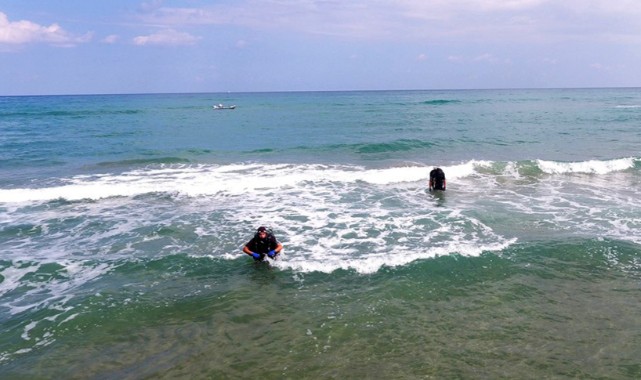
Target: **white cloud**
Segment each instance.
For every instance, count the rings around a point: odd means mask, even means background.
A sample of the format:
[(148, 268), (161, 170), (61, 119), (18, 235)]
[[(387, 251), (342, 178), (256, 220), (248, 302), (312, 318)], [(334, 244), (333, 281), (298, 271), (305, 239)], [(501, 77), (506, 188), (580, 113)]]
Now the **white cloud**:
[(103, 43), (112, 44), (116, 43), (119, 39), (119, 36), (117, 35), (109, 35), (102, 40)]
[(139, 5), (139, 11), (145, 13), (152, 12), (162, 7), (162, 0), (152, 0), (148, 2), (144, 2)]
[(472, 0), (470, 1), (462, 1), (462, 3), (472, 7), (479, 7), (484, 10), (527, 10), (545, 3), (549, 0), (486, 0), (476, 1)]
[(494, 63), (498, 62), (498, 59), (491, 54), (489, 53), (485, 53), (480, 55), (479, 55), (474, 58), (473, 61), (480, 62), (485, 62)]
[(255, 29), (373, 39), (390, 38), (443, 40), (486, 41), (551, 41), (570, 38), (591, 41), (597, 39), (641, 42), (641, 2), (637, 0), (593, 0), (589, 2), (582, 0), (440, 0), (366, 0), (342, 1), (314, 0), (245, 0), (199, 8), (178, 7), (174, 8), (164, 6), (158, 1), (153, 1), (140, 16), (143, 22), (160, 27), (177, 28), (188, 25), (233, 25)]
[(62, 29), (59, 25), (55, 23), (48, 26), (44, 26), (25, 20), (10, 22), (6, 14), (0, 12), (0, 44), (9, 44), (18, 45), (30, 43), (48, 43), (57, 46), (67, 47), (90, 41), (92, 37), (92, 33), (88, 33), (82, 36), (74, 36)]
[(197, 37), (185, 32), (181, 32), (171, 29), (167, 29), (148, 35), (135, 37), (132, 42), (137, 45), (192, 45), (202, 38)]

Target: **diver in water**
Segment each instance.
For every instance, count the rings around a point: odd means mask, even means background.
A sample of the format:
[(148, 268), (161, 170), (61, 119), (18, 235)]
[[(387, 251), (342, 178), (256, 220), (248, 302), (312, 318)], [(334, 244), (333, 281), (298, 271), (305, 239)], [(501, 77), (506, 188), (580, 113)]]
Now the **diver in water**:
[(261, 226), (257, 230), (253, 238), (248, 242), (247, 242), (243, 248), (243, 252), (252, 257), (256, 261), (263, 261), (266, 255), (271, 258), (275, 258), (281, 251), (283, 247), (281, 243), (277, 241), (277, 240), (270, 230), (265, 227)]
[(429, 180), (429, 191), (437, 190), (446, 191), (446, 180), (445, 175), (442, 169), (437, 167), (430, 171)]

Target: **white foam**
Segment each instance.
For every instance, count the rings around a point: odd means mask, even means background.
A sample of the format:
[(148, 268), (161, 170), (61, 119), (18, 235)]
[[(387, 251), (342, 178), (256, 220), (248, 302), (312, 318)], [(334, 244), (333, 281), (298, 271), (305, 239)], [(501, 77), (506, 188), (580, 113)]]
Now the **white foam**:
[(9, 266), (0, 272), (0, 273), (4, 279), (0, 284), (0, 299), (6, 293), (15, 289), (20, 283), (20, 279), (34, 269), (26, 266)]
[(484, 252), (499, 251), (506, 248), (516, 242), (516, 238), (498, 243), (485, 245), (456, 243), (430, 248), (427, 244), (425, 250), (411, 250), (395, 248), (387, 252), (381, 253), (373, 253), (357, 256), (347, 254), (356, 252), (342, 252), (338, 254), (325, 251), (317, 256), (311, 255), (302, 255), (290, 256), (285, 260), (274, 261), (272, 265), (285, 269), (290, 269), (301, 273), (318, 272), (330, 273), (339, 270), (352, 270), (358, 273), (365, 274), (375, 273), (383, 267), (400, 267), (416, 261), (454, 254), (459, 254), (463, 256), (478, 256)]
[(537, 160), (537, 163), (543, 172), (551, 174), (581, 173), (596, 174), (605, 174), (618, 171), (622, 171), (634, 167), (635, 162), (635, 158), (624, 158), (620, 159), (617, 159), (605, 161), (594, 160), (579, 162), (566, 162), (568, 163), (541, 160)]
[[(191, 196), (211, 195), (221, 193), (236, 195), (262, 192), (287, 187), (294, 187), (306, 182), (322, 182), (349, 183), (362, 182), (378, 185), (400, 184), (427, 180), (431, 167), (417, 165), (382, 169), (367, 169), (357, 166), (258, 164), (251, 164), (180, 166), (141, 170), (136, 170), (120, 174), (102, 174), (90, 176), (78, 176), (64, 180), (62, 185), (37, 188), (0, 189), (0, 203), (44, 202), (59, 199), (74, 201), (87, 199), (94, 200), (112, 197), (131, 197), (156, 192), (185, 194)], [(490, 165), (488, 161), (470, 161), (459, 165), (443, 166), (449, 180), (453, 180), (473, 174), (476, 166)]]
[[(528, 215), (542, 220), (560, 230), (575, 230), (621, 237), (639, 227), (639, 222), (623, 212), (618, 223), (608, 222), (607, 215), (620, 204), (631, 204), (629, 200), (615, 198), (603, 205), (603, 197), (613, 197), (592, 186), (594, 180), (578, 183), (579, 179), (562, 176), (541, 180), (555, 182), (532, 188), (514, 182), (503, 186), (495, 180), (501, 176), (518, 176), (515, 163), (507, 163), (501, 174), (488, 174), (486, 169), (498, 166), (493, 161), (470, 161), (443, 167), (451, 187), (441, 201), (425, 193), (425, 182), (433, 166), (412, 165), (380, 169), (346, 165), (239, 164), (229, 165), (180, 165), (112, 174), (72, 177), (56, 187), (0, 190), (0, 199), (9, 211), (0, 216), (0, 227), (7, 225), (33, 226), (40, 233), (28, 234), (10, 243), (11, 261), (63, 262), (68, 278), (48, 284), (51, 300), (71, 292), (73, 288), (103, 275), (114, 260), (180, 253), (207, 255), (233, 260), (243, 257), (240, 248), (257, 225), (273, 225), (288, 250), (287, 259), (275, 264), (296, 271), (331, 271), (345, 269), (366, 273), (440, 255), (457, 254), (473, 256), (483, 252), (503, 249), (513, 243), (513, 237), (500, 235), (478, 217), (487, 206), (490, 214), (507, 212)], [(635, 164), (634, 158), (600, 162), (562, 163), (539, 161), (550, 172), (594, 171), (604, 165), (610, 170), (622, 170)], [(0, 284), (0, 295), (10, 292), (29, 269), (11, 265), (1, 273), (7, 280)], [(46, 205), (22, 211), (20, 202), (53, 200), (61, 197), (71, 200), (92, 199), (99, 201)], [(93, 267), (79, 264), (82, 257), (92, 257), (103, 263)], [(17, 312), (33, 306), (14, 301), (12, 311)], [(187, 238), (171, 236), (171, 231), (184, 231)], [(169, 225), (170, 237), (156, 232)], [(641, 207), (632, 200), (632, 213)]]
[(5, 299), (3, 306), (7, 307), (11, 315), (15, 315), (42, 305), (49, 305), (51, 310), (58, 310), (60, 315), (71, 309), (64, 305), (72, 297), (75, 289), (107, 273), (111, 266), (105, 263), (92, 266), (86, 265), (81, 262), (67, 259), (57, 261), (63, 268), (58, 270), (55, 277), (44, 281), (36, 279), (32, 281), (24, 281), (24, 275), (37, 272), (42, 266), (50, 262), (51, 258), (37, 263), (33, 262), (30, 266), (27, 262), (18, 261), (12, 266), (6, 268), (0, 273), (5, 279), (0, 285), (0, 296), (18, 288), (26, 289), (18, 297), (13, 297), (11, 301)]

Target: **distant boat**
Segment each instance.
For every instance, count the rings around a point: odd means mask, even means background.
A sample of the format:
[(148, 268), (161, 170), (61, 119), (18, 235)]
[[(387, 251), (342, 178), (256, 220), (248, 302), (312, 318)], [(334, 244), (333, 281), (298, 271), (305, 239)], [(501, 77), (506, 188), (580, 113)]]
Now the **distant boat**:
[(213, 109), (219, 110), (230, 109), (235, 109), (236, 107), (236, 105), (226, 106), (222, 104), (218, 104), (213, 106)]

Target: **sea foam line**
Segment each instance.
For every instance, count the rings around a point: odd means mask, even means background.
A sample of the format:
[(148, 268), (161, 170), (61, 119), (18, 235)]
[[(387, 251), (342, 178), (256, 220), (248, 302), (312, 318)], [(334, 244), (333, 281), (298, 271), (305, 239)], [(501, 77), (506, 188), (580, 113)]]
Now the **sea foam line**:
[(551, 174), (581, 173), (594, 174), (606, 174), (611, 172), (622, 171), (628, 169), (633, 168), (637, 159), (630, 157), (628, 158), (624, 158), (604, 161), (594, 160), (579, 162), (557, 162), (553, 161), (537, 160), (537, 164), (543, 172)]
[[(112, 197), (131, 197), (155, 192), (184, 194), (188, 196), (214, 195), (223, 193), (232, 195), (253, 194), (312, 183), (338, 183), (351, 184), (359, 182), (377, 185), (391, 185), (418, 182), (425, 183), (433, 166), (412, 165), (378, 169), (368, 169), (358, 166), (267, 164), (252, 164), (177, 166), (133, 170), (119, 174), (104, 174), (88, 176), (84, 175), (61, 180), (62, 185), (38, 188), (0, 189), (0, 203), (45, 202), (60, 199), (75, 201), (86, 199), (94, 200)], [(615, 171), (621, 171), (634, 167), (637, 158), (624, 158), (605, 161), (563, 162), (536, 160), (536, 165), (546, 174), (585, 173), (603, 174)], [(492, 161), (472, 160), (459, 164), (440, 166), (445, 170), (448, 182), (478, 174), (480, 168), (490, 168), (498, 164)], [(519, 163), (507, 162), (500, 175), (518, 176)]]

